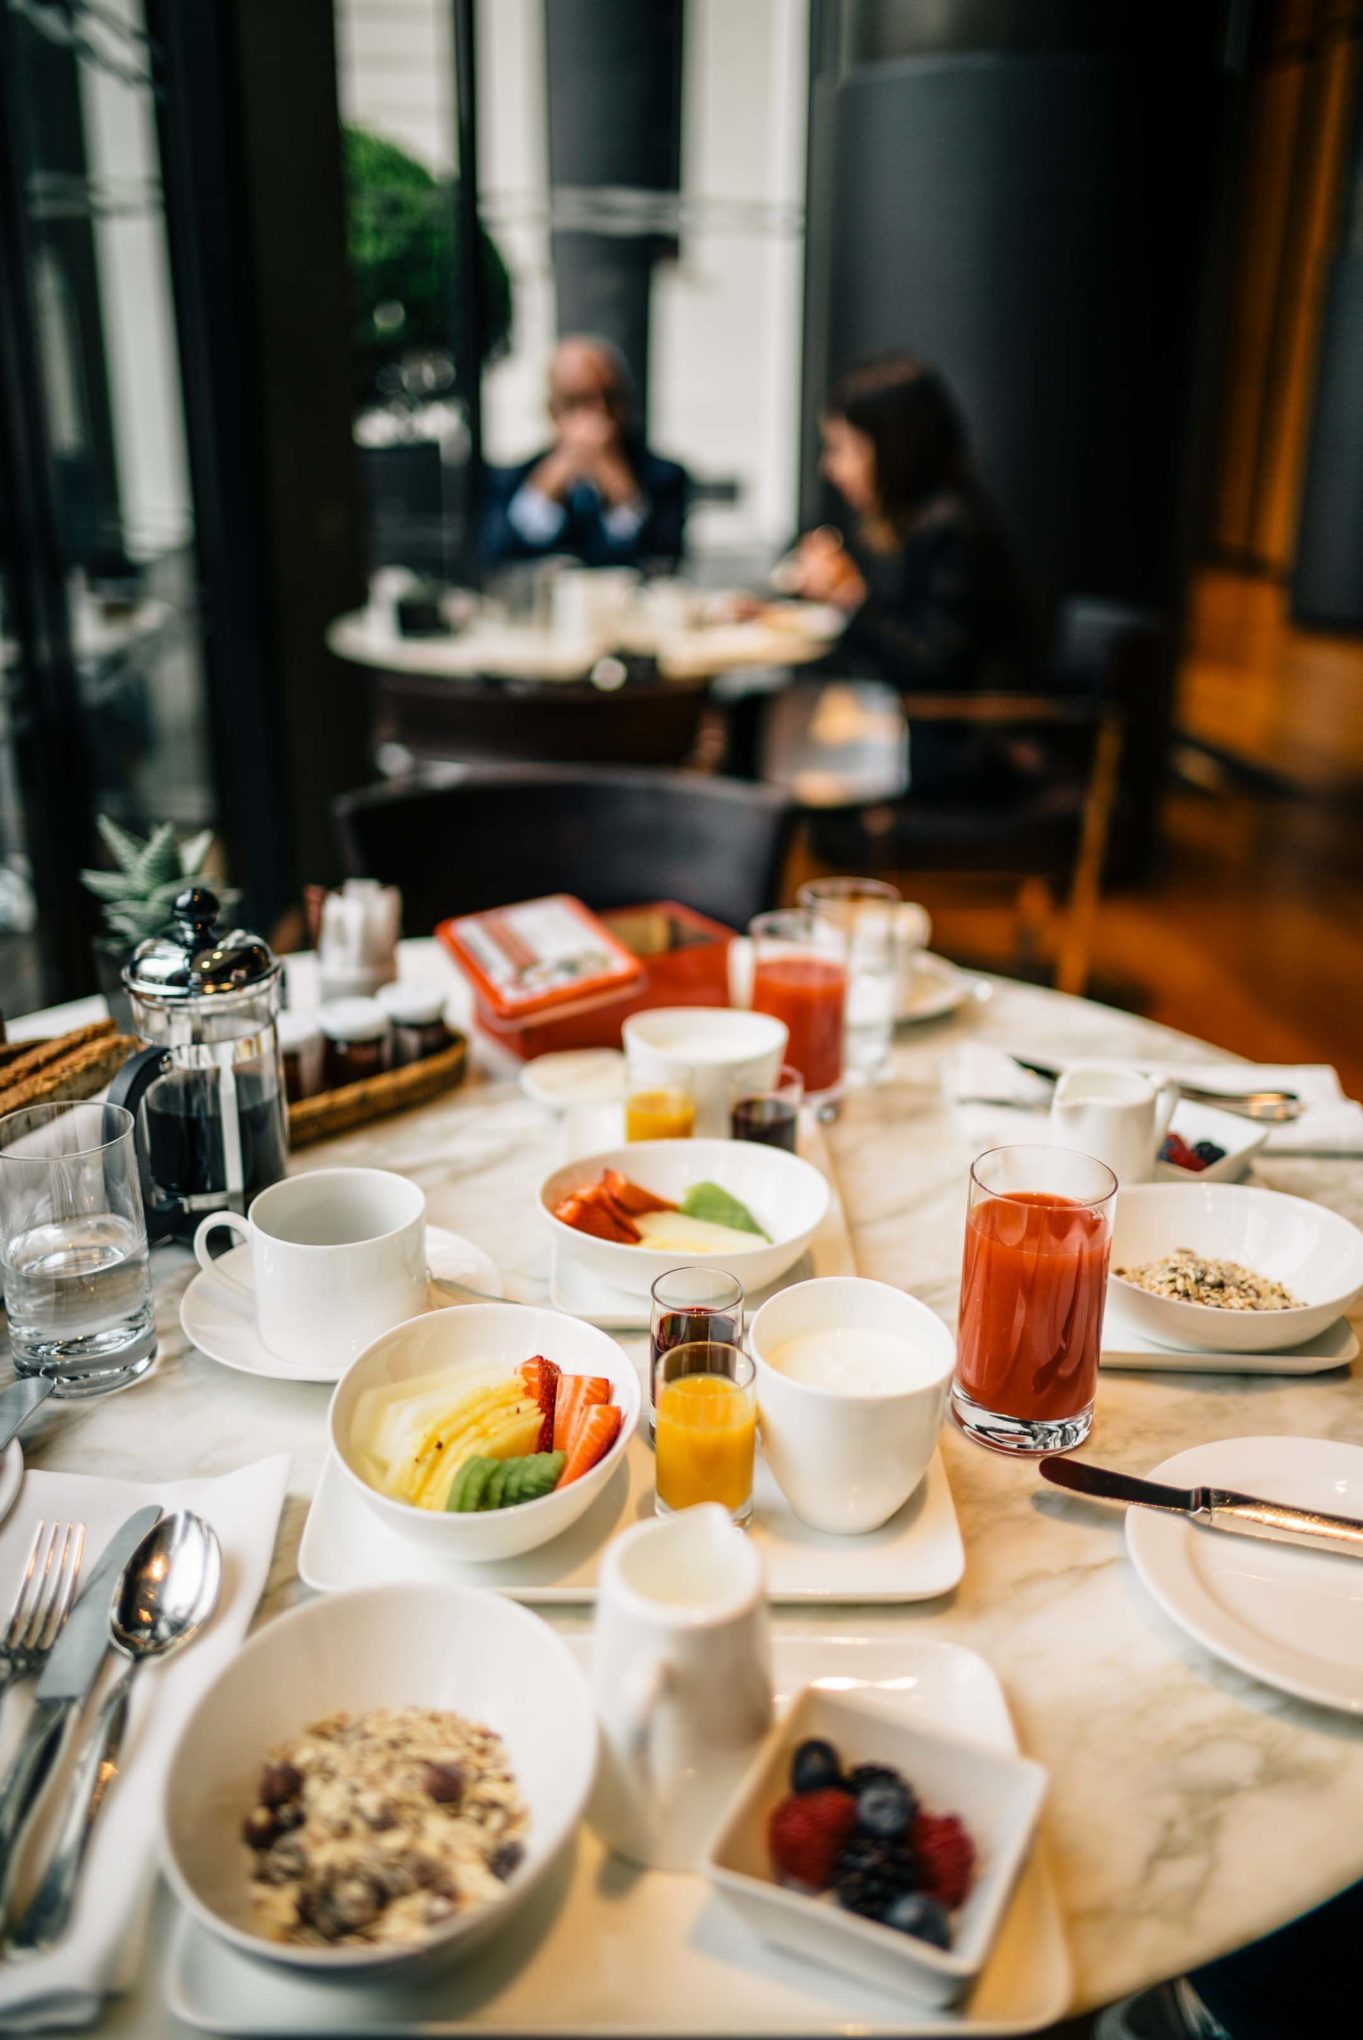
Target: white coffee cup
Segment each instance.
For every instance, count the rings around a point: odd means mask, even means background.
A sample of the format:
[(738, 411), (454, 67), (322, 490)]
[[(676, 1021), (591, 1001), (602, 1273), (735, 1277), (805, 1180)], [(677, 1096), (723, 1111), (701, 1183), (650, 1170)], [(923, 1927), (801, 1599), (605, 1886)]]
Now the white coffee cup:
[(635, 1862), (665, 1870), (692, 1870), (772, 1717), (770, 1644), (762, 1562), (757, 1549), (717, 1503), (704, 1503), (664, 1518), (638, 1524), (608, 1546), (601, 1566), (592, 1650), (592, 1684), (601, 1733), (601, 1757), (589, 1819), (610, 1847)]
[(1145, 1182), (1152, 1179), (1157, 1150), (1167, 1130), (1180, 1093), (1172, 1081), (1157, 1085), (1142, 1073), (1121, 1065), (1093, 1062), (1073, 1065), (1060, 1076), (1052, 1100), (1050, 1124), (1051, 1143), (1090, 1155), (1108, 1165), (1121, 1185)]
[[(231, 1210), (211, 1213), (199, 1223), (192, 1245), (201, 1267), (255, 1320), (262, 1343), (280, 1359), (302, 1364), (335, 1359), (337, 1373), (376, 1337), (424, 1310), (428, 1298), (424, 1195), (417, 1185), (396, 1174), (371, 1168), (331, 1168), (287, 1177), (256, 1195), (245, 1218)], [(207, 1241), (221, 1226), (240, 1234), (250, 1247), (252, 1280), (245, 1284), (211, 1257)]]
[[(889, 1520), (915, 1492), (936, 1449), (955, 1361), (955, 1342), (947, 1326), (923, 1303), (890, 1285), (855, 1277), (828, 1277), (797, 1284), (768, 1299), (749, 1327), (748, 1345), (754, 1359), (763, 1454), (775, 1480), (801, 1522), (821, 1531), (850, 1535), (870, 1532)], [(794, 1341), (820, 1340), (831, 1371), (854, 1384), (859, 1368), (866, 1367), (866, 1387), (822, 1385), (796, 1377), (774, 1362)], [(877, 1385), (889, 1360), (904, 1371), (904, 1385)], [(800, 1347), (802, 1355), (820, 1356), (821, 1346)]]
[(621, 1032), (628, 1065), (627, 1090), (677, 1087), (689, 1093), (695, 1105), (694, 1134), (704, 1137), (728, 1138), (730, 1131), (730, 1104), (737, 1086), (766, 1090), (774, 1084), (785, 1058), (789, 1035), (786, 1023), (773, 1016), (746, 1010), (717, 1007), (672, 1007), (647, 1009), (625, 1019)]

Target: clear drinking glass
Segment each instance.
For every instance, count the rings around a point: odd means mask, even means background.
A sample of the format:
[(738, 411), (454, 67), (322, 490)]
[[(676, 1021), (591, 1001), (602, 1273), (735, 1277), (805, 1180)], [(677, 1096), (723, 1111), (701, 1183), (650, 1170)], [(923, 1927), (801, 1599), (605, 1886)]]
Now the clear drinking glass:
[(120, 1387), (147, 1371), (157, 1351), (147, 1238), (131, 1113), (121, 1106), (93, 1101), (33, 1105), (0, 1118), (0, 1255), (13, 1361), (18, 1374), (50, 1376), (59, 1396), (90, 1396)]
[(671, 1347), (658, 1361), (655, 1451), (656, 1513), (665, 1515), (708, 1501), (720, 1502), (737, 1525), (744, 1526), (751, 1520), (756, 1427), (755, 1367), (752, 1359), (735, 1344), (702, 1340)]
[(1103, 1162), (1068, 1149), (1027, 1145), (994, 1149), (980, 1156), (971, 1168), (952, 1408), (959, 1427), (979, 1443), (1027, 1454), (1068, 1450), (1086, 1438), (1092, 1425), (1117, 1180)]
[(844, 1073), (853, 1085), (880, 1082), (886, 1073), (891, 1047), (898, 989), (897, 912), (902, 897), (897, 887), (887, 881), (858, 878), (825, 878), (804, 883), (797, 894), (799, 905), (841, 931), (847, 943), (849, 975), (845, 1020)]
[(753, 963), (751, 1007), (785, 1021), (788, 1029), (787, 1061), (801, 1073), (807, 1094), (826, 1097), (840, 1088), (844, 1064), (844, 1027), (848, 985), (846, 932), (803, 907), (760, 914), (749, 923)]
[(654, 1437), (658, 1361), (663, 1353), (679, 1345), (701, 1341), (738, 1344), (742, 1339), (744, 1290), (740, 1280), (723, 1270), (697, 1266), (682, 1266), (657, 1278), (651, 1289), (649, 1436)]
[(799, 1116), (805, 1087), (800, 1072), (792, 1066), (783, 1064), (771, 1086), (755, 1086), (748, 1080), (737, 1080), (731, 1089), (730, 1130), (732, 1138), (781, 1148), (792, 1154), (797, 1153)]

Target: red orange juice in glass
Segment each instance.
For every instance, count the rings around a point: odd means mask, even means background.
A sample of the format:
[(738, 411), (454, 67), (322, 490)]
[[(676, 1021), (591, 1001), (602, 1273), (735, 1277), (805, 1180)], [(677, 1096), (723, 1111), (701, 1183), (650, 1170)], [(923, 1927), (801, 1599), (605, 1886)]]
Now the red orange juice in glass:
[(789, 1034), (786, 1061), (801, 1074), (806, 1094), (821, 1095), (836, 1090), (842, 1079), (848, 972), (846, 935), (803, 908), (758, 915), (750, 925), (753, 953), (752, 1008), (785, 1021)]
[(1027, 1146), (992, 1150), (978, 1159), (971, 1171), (952, 1407), (958, 1425), (979, 1442), (1026, 1453), (1065, 1450), (1083, 1441), (1092, 1425), (1117, 1180), (1102, 1162), (1067, 1150)]

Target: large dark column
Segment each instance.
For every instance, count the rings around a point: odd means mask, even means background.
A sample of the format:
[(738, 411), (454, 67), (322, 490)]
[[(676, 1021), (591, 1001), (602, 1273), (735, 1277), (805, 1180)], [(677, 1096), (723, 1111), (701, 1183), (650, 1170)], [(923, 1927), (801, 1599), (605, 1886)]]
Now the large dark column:
[(545, 0), (550, 180), (555, 219), (584, 223), (556, 225), (552, 238), (558, 331), (599, 333), (621, 349), (636, 381), (642, 418), (646, 423), (650, 297), (653, 265), (676, 252), (676, 231), (660, 224), (679, 188), (683, 0)]
[(1328, 287), (1317, 376), (1315, 406), (1303, 492), (1292, 594), (1292, 612), (1299, 621), (1327, 628), (1363, 630), (1363, 120), (1359, 118), (1346, 185), (1349, 195)]

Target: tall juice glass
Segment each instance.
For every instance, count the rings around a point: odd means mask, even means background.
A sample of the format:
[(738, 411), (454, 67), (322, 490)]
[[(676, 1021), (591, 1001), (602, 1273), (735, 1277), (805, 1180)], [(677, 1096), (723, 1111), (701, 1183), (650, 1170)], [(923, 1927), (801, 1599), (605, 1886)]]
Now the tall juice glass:
[(802, 1075), (806, 1093), (818, 1097), (838, 1089), (843, 1073), (845, 1015), (849, 981), (846, 931), (826, 922), (807, 909), (799, 908), (758, 915), (750, 924), (753, 953), (752, 1008), (783, 1020), (789, 1030), (787, 1061)]
[(959, 1427), (979, 1443), (1028, 1454), (1070, 1449), (1087, 1437), (1092, 1423), (1117, 1181), (1111, 1170), (1094, 1158), (1056, 1147), (1018, 1146), (992, 1150), (979, 1157), (971, 1169), (952, 1410)]
[(897, 911), (903, 897), (897, 887), (885, 880), (834, 877), (810, 881), (799, 887), (798, 904), (843, 933), (847, 941), (848, 983), (845, 1019), (844, 1064), (848, 1083), (873, 1084), (883, 1081), (888, 1069), (899, 986)]

